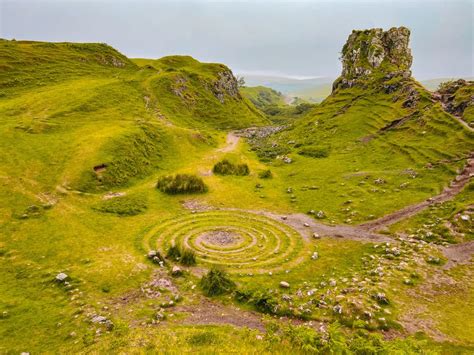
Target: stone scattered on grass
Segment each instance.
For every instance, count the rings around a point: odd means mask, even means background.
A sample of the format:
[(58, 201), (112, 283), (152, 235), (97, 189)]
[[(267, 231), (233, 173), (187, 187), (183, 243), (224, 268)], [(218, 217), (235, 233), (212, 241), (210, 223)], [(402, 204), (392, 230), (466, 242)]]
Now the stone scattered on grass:
[(183, 273), (182, 269), (180, 267), (175, 265), (174, 267), (173, 265), (171, 272), (173, 276), (181, 276)]
[(285, 288), (289, 288), (290, 286), (290, 284), (289, 283), (285, 281), (281, 281), (279, 285), (281, 286), (279, 287)]
[(56, 281), (61, 282), (65, 282), (69, 277), (66, 273), (60, 272), (62, 273), (57, 274), (55, 278)]
[(315, 239), (321, 239), (320, 235), (319, 234), (315, 232), (315, 233), (312, 234), (312, 237)]
[(311, 257), (312, 260), (317, 260), (319, 257), (318, 252), (315, 251), (315, 253), (314, 251)]

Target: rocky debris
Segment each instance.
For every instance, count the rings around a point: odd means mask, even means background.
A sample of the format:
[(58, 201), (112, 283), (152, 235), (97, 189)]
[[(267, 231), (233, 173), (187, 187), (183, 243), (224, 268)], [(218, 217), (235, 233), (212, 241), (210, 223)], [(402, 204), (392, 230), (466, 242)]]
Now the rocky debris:
[(437, 101), (441, 102), (443, 109), (454, 116), (462, 117), (467, 107), (474, 105), (474, 81), (468, 81), (461, 79), (454, 81), (450, 81), (441, 84), (439, 89), (433, 94), (432, 98)]
[(69, 277), (66, 273), (60, 272), (62, 273), (57, 274), (55, 278), (56, 281), (62, 283), (66, 281)]
[(287, 164), (291, 164), (293, 162), (292, 158), (291, 158), (287, 156), (278, 156), (277, 159), (279, 159), (283, 161), (283, 162)]
[(322, 211), (321, 210), (316, 213), (316, 216), (318, 219), (322, 219), (326, 217), (326, 214)]
[(114, 327), (114, 325), (112, 321), (108, 319), (104, 316), (98, 315), (93, 315), (91, 319), (91, 322), (95, 324), (96, 324), (104, 325), (108, 331), (112, 330)]
[(318, 233), (314, 232), (312, 235), (313, 239), (321, 239), (321, 237)]
[(281, 281), (279, 284), (280, 287), (283, 288), (289, 288), (290, 286), (290, 284), (289, 283), (285, 281)]
[(150, 250), (147, 255), (147, 258), (151, 260), (152, 262), (160, 265), (160, 267), (163, 267), (165, 263), (165, 259), (163, 257), (158, 251), (154, 250)]
[(234, 131), (235, 135), (246, 138), (251, 139), (261, 139), (265, 138), (286, 128), (286, 126), (268, 126), (264, 127), (253, 127), (240, 130), (238, 131)]
[[(399, 76), (404, 79), (410, 78), (411, 74), (410, 68), (412, 63), (412, 54), (409, 45), (410, 30), (404, 27), (393, 28), (386, 31), (380, 28), (364, 30), (353, 30), (342, 50), (341, 60), (343, 65), (342, 75), (333, 83), (333, 92), (339, 88), (350, 88), (360, 83), (367, 77), (380, 70), (386, 74), (384, 80), (391, 80), (394, 76)], [(389, 93), (398, 89), (399, 85), (395, 83), (391, 83), (384, 86), (384, 90)]]
[(389, 301), (385, 294), (386, 293), (379, 292), (374, 295), (375, 300), (381, 304), (389, 304)]
[(312, 256), (311, 257), (312, 260), (316, 260), (320, 257), (319, 256), (318, 252), (313, 252)]
[(335, 305), (333, 308), (333, 312), (337, 314), (342, 314), (342, 306), (340, 305)]

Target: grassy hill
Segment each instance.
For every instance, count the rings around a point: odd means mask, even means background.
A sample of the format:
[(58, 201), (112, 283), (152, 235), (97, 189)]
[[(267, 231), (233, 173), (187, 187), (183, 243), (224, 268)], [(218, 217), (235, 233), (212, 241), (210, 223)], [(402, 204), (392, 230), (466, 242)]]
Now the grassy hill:
[(262, 86), (258, 86), (254, 87), (243, 87), (241, 90), (242, 94), (247, 98), (258, 108), (262, 110), (269, 106), (281, 106), (286, 104), (284, 97), (281, 93), (269, 88)]
[[(268, 89), (245, 89), (241, 92), (227, 66), (203, 63), (187, 56), (172, 56), (159, 59), (128, 59), (107, 45), (5, 41), (0, 43), (0, 310), (0, 353), (220, 352), (263, 353), (352, 352), (409, 353), (427, 351), (450, 353), (472, 350), (472, 330), (461, 323), (472, 313), (472, 291), (469, 264), (452, 269), (452, 277), (468, 286), (455, 290), (452, 303), (441, 295), (435, 297), (440, 306), (431, 326), (450, 336), (443, 342), (429, 338), (433, 333), (411, 337), (402, 328), (402, 312), (413, 304), (412, 291), (440, 270), (444, 260), (439, 248), (420, 241), (400, 242), (394, 234), (376, 234), (377, 244), (354, 226), (439, 193), (463, 166), (473, 146), (473, 132), (443, 110), (441, 104), (413, 79), (402, 75), (357, 78), (357, 82), (344, 82), (319, 106), (305, 104), (284, 108), (268, 119), (252, 102), (281, 106), (281, 96)], [(431, 219), (447, 216), (461, 232), (449, 240), (460, 243), (472, 237), (469, 223), (458, 217), (472, 207), (472, 186), (447, 206), (393, 226), (391, 231), (416, 233)], [(236, 290), (207, 298), (200, 277), (215, 265), (224, 267)], [(192, 181), (202, 187), (197, 193), (175, 194), (156, 188), (158, 181), (179, 181), (181, 191), (189, 191)], [(244, 175), (213, 175), (213, 167), (226, 161), (228, 166), (246, 166)], [(174, 252), (193, 256), (198, 265), (186, 266), (179, 255), (162, 259), (151, 251), (167, 255), (174, 245)], [(279, 126), (239, 132), (251, 137), (247, 142), (228, 130), (274, 123)], [(402, 339), (383, 340), (384, 331), (391, 331)], [(429, 225), (437, 234), (442, 227), (438, 223)], [(445, 320), (450, 329), (436, 324)]]

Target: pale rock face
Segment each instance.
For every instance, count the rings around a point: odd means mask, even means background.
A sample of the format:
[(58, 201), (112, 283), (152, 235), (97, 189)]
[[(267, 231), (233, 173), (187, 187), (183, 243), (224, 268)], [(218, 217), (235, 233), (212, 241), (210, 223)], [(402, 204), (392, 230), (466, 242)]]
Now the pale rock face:
[(222, 103), (224, 103), (226, 94), (233, 98), (240, 98), (240, 92), (239, 94), (238, 84), (236, 79), (230, 70), (227, 69), (219, 73), (219, 78), (214, 84), (212, 90), (214, 94), (219, 100)]
[(411, 73), (410, 69), (412, 62), (412, 56), (409, 44), (410, 30), (404, 27), (394, 28), (384, 31), (379, 28), (360, 31), (356, 30), (352, 32), (343, 48), (341, 59), (343, 66), (341, 77), (336, 80), (334, 84), (333, 89), (340, 87), (348, 88), (352, 87), (358, 83), (358, 79), (368, 77), (378, 71), (389, 75), (394, 73), (398, 73), (404, 77), (410, 77)]

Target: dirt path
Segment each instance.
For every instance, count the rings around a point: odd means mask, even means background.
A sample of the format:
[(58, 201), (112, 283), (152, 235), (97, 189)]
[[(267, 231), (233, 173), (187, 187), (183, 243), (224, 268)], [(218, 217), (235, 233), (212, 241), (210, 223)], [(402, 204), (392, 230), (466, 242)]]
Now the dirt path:
[(474, 175), (474, 154), (471, 154), (471, 156), (468, 160), (466, 165), (461, 173), (438, 195), (430, 198), (417, 204), (411, 205), (392, 213), (375, 220), (359, 225), (359, 228), (369, 231), (374, 231), (382, 229), (401, 220), (412, 216), (424, 209), (435, 203), (440, 203), (451, 199), (461, 191), (469, 182)]
[(240, 137), (234, 134), (236, 133), (232, 132), (229, 132), (227, 135), (226, 140), (226, 144), (224, 147), (217, 150), (218, 152), (222, 152), (224, 153), (234, 151), (240, 139)]
[(329, 237), (342, 238), (366, 242), (393, 242), (393, 239), (385, 235), (363, 229), (358, 226), (342, 225), (328, 225), (318, 222), (312, 217), (302, 213), (283, 215), (267, 211), (254, 211), (250, 210), (246, 212), (260, 214), (286, 224), (299, 232), (305, 238), (310, 239), (315, 232), (320, 236), (325, 237)]
[(457, 244), (446, 247), (441, 247), (440, 249), (445, 257), (449, 260), (443, 267), (443, 269), (449, 269), (458, 265), (463, 264), (471, 263), (471, 259), (474, 254), (474, 241), (470, 241), (465, 243)]
[(180, 324), (187, 325), (215, 325), (226, 324), (241, 327), (246, 327), (263, 331), (265, 331), (265, 327), (262, 319), (262, 315), (256, 312), (243, 310), (235, 306), (220, 304), (222, 303), (212, 301), (202, 296), (198, 304), (180, 305), (174, 308), (173, 312), (183, 312), (189, 314), (184, 320), (180, 321)]

